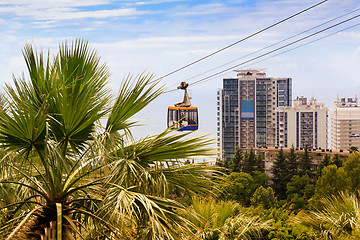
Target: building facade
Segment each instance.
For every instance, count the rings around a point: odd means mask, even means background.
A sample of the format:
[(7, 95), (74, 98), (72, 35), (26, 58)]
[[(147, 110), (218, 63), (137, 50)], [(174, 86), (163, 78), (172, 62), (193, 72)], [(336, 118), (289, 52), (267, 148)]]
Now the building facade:
[(292, 90), (292, 82), (291, 78), (279, 78), (269, 77), (262, 71), (265, 69), (248, 69), (246, 70), (237, 70), (237, 78), (227, 78), (223, 79), (223, 89), (218, 91), (217, 113), (218, 137), (218, 146), (223, 158), (231, 158), (238, 147), (244, 149), (267, 146), (271, 147), (275, 145), (276, 113), (275, 111), (277, 107), (287, 106), (291, 106)]
[(330, 148), (336, 151), (343, 150), (347, 150), (351, 147), (356, 147), (360, 150), (360, 108), (358, 104), (358, 99), (356, 96), (355, 99), (351, 98), (346, 99), (344, 98), (338, 99), (334, 103), (332, 111), (330, 114), (330, 131), (331, 137), (330, 144)]
[(276, 133), (276, 146), (280, 147), (289, 148), (293, 147), (301, 148), (306, 146), (312, 148), (321, 148), (326, 149), (327, 147), (328, 136), (327, 132), (328, 126), (328, 109), (322, 104), (318, 104), (314, 98), (307, 102), (307, 98), (303, 97), (298, 97), (292, 102), (292, 106), (278, 108), (276, 114), (277, 118)]

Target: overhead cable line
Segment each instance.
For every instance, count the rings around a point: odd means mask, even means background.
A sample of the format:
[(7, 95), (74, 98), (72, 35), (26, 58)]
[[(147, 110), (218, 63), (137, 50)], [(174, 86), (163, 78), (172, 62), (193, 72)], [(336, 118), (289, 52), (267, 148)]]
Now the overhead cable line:
[(360, 10), (360, 7), (340, 16), (333, 18), (325, 22), (296, 34), (284, 39), (269, 45), (265, 47), (245, 55), (216, 67), (206, 71), (193, 76), (183, 80), (183, 81), (187, 82), (190, 80), (198, 77), (211, 72), (218, 69), (228, 65), (237, 61), (253, 55), (274, 46), (296, 37), (303, 34), (332, 22), (341, 18), (348, 15)]
[[(236, 65), (221, 71), (213, 74), (207, 77), (201, 79), (189, 84), (190, 85), (194, 85), (205, 81), (211, 78), (215, 77), (219, 75), (235, 68), (253, 61), (268, 55), (275, 52), (292, 45), (297, 43), (314, 36), (328, 30), (345, 23), (350, 21), (356, 18), (360, 17), (360, 13), (359, 15), (357, 15), (347, 19), (323, 29), (299, 39), (289, 43), (277, 48), (260, 55), (255, 57)], [(174, 89), (172, 90), (166, 91), (166, 93), (171, 92), (176, 90), (178, 89)]]
[(191, 66), (212, 56), (229, 48), (242, 42), (259, 34), (282, 23), (301, 14), (314, 8), (328, 1), (329, 0), (324, 0), (311, 6), (286, 18), (279, 21), (254, 33), (243, 38), (233, 43), (222, 48), (203, 57), (192, 62), (169, 73), (164, 75), (161, 77), (154, 80), (148, 83), (156, 82), (173, 74)]
[[(310, 44), (321, 40), (347, 30), (355, 27), (360, 25), (360, 23), (359, 23), (346, 28), (345, 28), (330, 34), (324, 36), (311, 41), (300, 45), (295, 47), (279, 53), (266, 58), (260, 60), (250, 64), (244, 66), (244, 68), (246, 68), (259, 63), (270, 59), (286, 53), (292, 51)], [(210, 78), (206, 80), (207, 81), (232, 72), (232, 70), (230, 70), (224, 73)], [(201, 84), (203, 82), (198, 83), (192, 84), (193, 85)], [(168, 92), (177, 90), (178, 89), (174, 89), (169, 91)]]
[(253, 65), (270, 59), (286, 53), (299, 48), (305, 46), (323, 39), (334, 35), (339, 33), (343, 31), (345, 31), (360, 25), (360, 23), (358, 23), (353, 25), (335, 32), (324, 36), (311, 41), (300, 45), (282, 52), (279, 53), (266, 58), (244, 66), (244, 68), (246, 68)]
[(289, 43), (270, 51), (253, 58), (241, 63), (226, 69), (218, 73), (216, 73), (210, 76), (199, 80), (189, 84), (190, 85), (197, 84), (195, 83), (201, 82), (205, 80), (210, 77), (217, 75), (224, 72), (240, 66), (260, 58), (265, 56), (282, 49), (287, 47), (304, 40), (321, 33), (337, 26), (343, 24), (356, 18), (360, 17), (360, 14), (353, 17), (349, 18), (345, 20), (335, 24), (323, 29), (311, 34), (299, 39)]

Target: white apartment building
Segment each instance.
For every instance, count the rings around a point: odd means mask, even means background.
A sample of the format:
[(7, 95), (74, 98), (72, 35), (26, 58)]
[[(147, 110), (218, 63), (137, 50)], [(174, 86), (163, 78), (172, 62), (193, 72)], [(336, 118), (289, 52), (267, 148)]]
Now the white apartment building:
[(327, 132), (328, 123), (327, 119), (328, 111), (324, 104), (318, 104), (314, 98), (307, 102), (307, 98), (303, 97), (297, 97), (292, 103), (292, 107), (288, 106), (279, 108), (277, 109), (276, 144), (278, 147), (291, 148), (292, 146), (300, 148), (306, 146), (312, 148), (327, 148), (328, 135)]
[(346, 99), (337, 97), (337, 101), (335, 101), (332, 111), (330, 114), (330, 131), (331, 137), (330, 144), (330, 148), (336, 151), (343, 150), (347, 150), (352, 146), (360, 148), (360, 108), (358, 104), (358, 99), (355, 95), (355, 99), (351, 98)]

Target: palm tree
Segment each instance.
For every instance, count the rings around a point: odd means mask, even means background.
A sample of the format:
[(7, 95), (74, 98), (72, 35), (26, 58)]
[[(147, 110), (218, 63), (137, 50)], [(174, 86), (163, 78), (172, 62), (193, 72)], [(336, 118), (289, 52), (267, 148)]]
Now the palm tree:
[(294, 221), (310, 227), (324, 239), (360, 239), (360, 203), (358, 198), (355, 194), (351, 194), (342, 192), (336, 195), (321, 200), (322, 207), (316, 210), (308, 212), (300, 212)]
[(152, 83), (153, 76), (148, 74), (139, 74), (134, 81), (130, 75), (123, 80), (118, 96), (113, 97), (107, 87), (109, 72), (105, 64), (101, 64), (98, 54), (89, 48), (86, 41), (77, 40), (69, 44), (65, 42), (59, 46), (59, 52), (54, 58), (37, 51), (29, 44), (25, 46), (23, 53), (29, 74), (29, 79), (14, 77), (14, 83), (6, 85), (0, 104), (0, 239), (7, 239), (117, 239), (181, 239), (182, 234), (190, 234), (191, 223), (178, 213), (178, 209), (185, 209), (183, 205), (169, 197), (170, 190), (175, 187), (189, 193), (199, 193), (208, 191), (212, 185), (212, 180), (216, 175), (212, 168), (199, 164), (182, 165), (181, 159), (192, 158), (199, 155), (205, 156), (214, 154), (208, 146), (211, 142), (204, 137), (191, 138), (186, 134), (180, 134), (168, 129), (158, 135), (146, 137), (136, 141), (131, 134), (131, 128), (136, 126), (136, 121), (129, 120), (163, 92), (163, 87), (158, 87), (158, 82)]
[(262, 237), (261, 231), (269, 227), (269, 221), (263, 221), (257, 216), (252, 216), (241, 212), (245, 210), (237, 202), (231, 201), (218, 201), (210, 197), (205, 199), (194, 197), (191, 205), (184, 211), (182, 211), (182, 215), (188, 219), (194, 226), (194, 231), (198, 239), (210, 240), (227, 239), (261, 239)]

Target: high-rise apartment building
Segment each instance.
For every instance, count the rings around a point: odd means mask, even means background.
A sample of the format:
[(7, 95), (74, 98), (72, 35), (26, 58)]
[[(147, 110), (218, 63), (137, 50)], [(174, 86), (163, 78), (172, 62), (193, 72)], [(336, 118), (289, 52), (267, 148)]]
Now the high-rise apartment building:
[(292, 146), (301, 148), (306, 146), (312, 148), (327, 148), (327, 129), (328, 123), (327, 119), (328, 111), (324, 104), (318, 104), (314, 98), (307, 102), (307, 98), (303, 97), (298, 97), (292, 102), (292, 106), (282, 107), (277, 109), (276, 137), (276, 145), (280, 147), (290, 148)]
[(360, 148), (360, 107), (356, 96), (355, 99), (351, 98), (346, 99), (344, 98), (338, 99), (334, 103), (332, 111), (330, 114), (330, 132), (331, 136), (330, 145), (331, 149), (336, 151), (343, 150), (347, 150), (352, 146)]
[(269, 77), (262, 71), (265, 69), (249, 69), (247, 70), (237, 70), (237, 78), (227, 78), (223, 79), (223, 89), (218, 91), (218, 124), (218, 146), (223, 158), (231, 158), (237, 147), (244, 149), (266, 146), (275, 146), (276, 135), (275, 131), (276, 127), (276, 107), (291, 106), (292, 90), (292, 82), (291, 78), (279, 78)]

